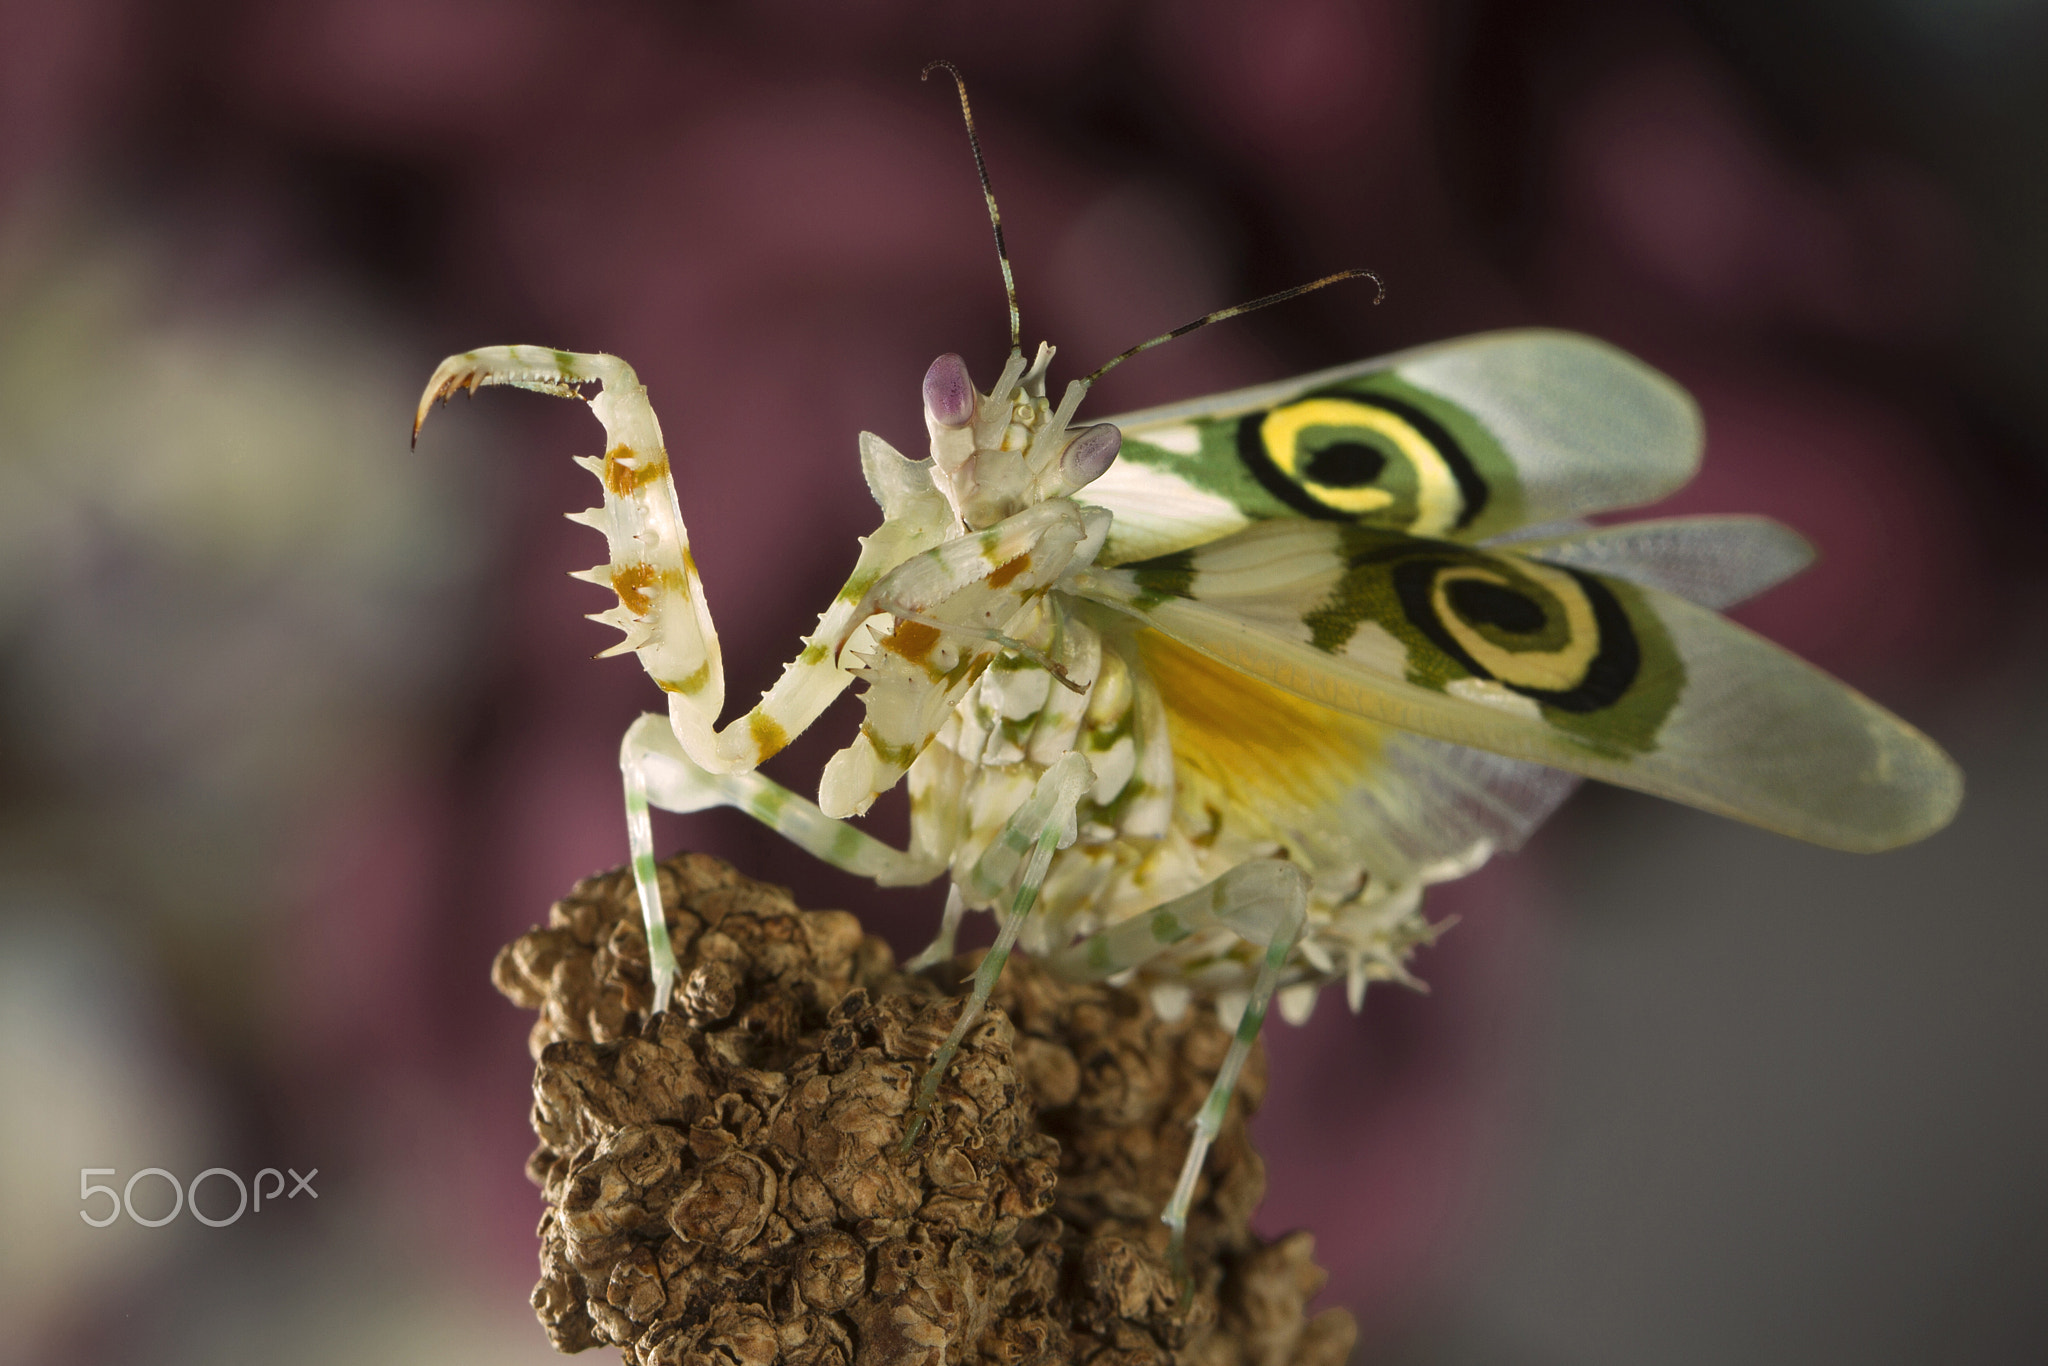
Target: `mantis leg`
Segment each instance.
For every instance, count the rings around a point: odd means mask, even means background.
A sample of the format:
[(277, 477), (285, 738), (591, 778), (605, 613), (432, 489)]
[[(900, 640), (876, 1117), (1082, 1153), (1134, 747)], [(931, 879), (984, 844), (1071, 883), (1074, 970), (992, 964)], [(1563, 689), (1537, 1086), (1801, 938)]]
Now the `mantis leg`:
[[(830, 657), (852, 656), (866, 680), (865, 720), (856, 739), (827, 763), (818, 788), (820, 807), (836, 815), (857, 814), (898, 781), (938, 732), (959, 700), (999, 649), (1014, 649), (1077, 689), (1060, 664), (1004, 630), (1072, 565), (1092, 558), (1111, 524), (1101, 511), (1061, 500), (1028, 508), (985, 530), (957, 537), (903, 562), (874, 584), (845, 616), (843, 633), (831, 642)], [(894, 621), (891, 631), (849, 651), (848, 642), (856, 626), (884, 614)], [(815, 640), (827, 640), (823, 623)]]
[(1106, 977), (1142, 963), (1160, 948), (1212, 925), (1225, 925), (1264, 952), (1251, 991), (1213, 1085), (1194, 1121), (1191, 1142), (1174, 1191), (1161, 1217), (1171, 1231), (1169, 1259), (1186, 1286), (1184, 1251), (1187, 1217), (1206, 1155), (1221, 1128), (1230, 1099), (1287, 962), (1305, 927), (1309, 884), (1299, 867), (1277, 859), (1244, 864), (1196, 891), (1106, 929), (1053, 957), (1049, 966), (1068, 976)]
[(1054, 850), (1073, 841), (1077, 805), (1093, 784), (1093, 772), (1083, 754), (1069, 753), (1045, 771), (1027, 799), (1011, 817), (1000, 834), (964, 878), (966, 896), (975, 896), (982, 888), (999, 892), (1014, 880), (1015, 887), (996, 939), (978, 966), (969, 998), (951, 1032), (934, 1055), (919, 1088), (902, 1147), (907, 1152), (924, 1125), (941, 1081), (962, 1040), (980, 1017), (1023, 924), (1035, 904)]
[(632, 869), (642, 909), (655, 988), (655, 1011), (667, 1010), (678, 968), (666, 931), (655, 865), (650, 806), (685, 813), (727, 805), (745, 812), (820, 859), (884, 885), (912, 885), (930, 880), (943, 870), (943, 865), (894, 849), (853, 826), (826, 816), (814, 804), (757, 772), (722, 774), (705, 771), (681, 748), (666, 717), (645, 713), (629, 729), (621, 744), (620, 763), (625, 792)]
[(604, 654), (632, 651), (669, 698), (671, 727), (691, 758), (708, 772), (737, 773), (753, 769), (800, 733), (851, 683), (853, 675), (839, 665), (834, 652), (867, 618), (860, 601), (890, 570), (945, 539), (952, 517), (944, 498), (926, 481), (921, 489), (902, 472), (912, 464), (875, 437), (862, 441), (863, 466), (885, 507), (885, 521), (865, 542), (856, 567), (798, 656), (753, 709), (717, 730), (725, 687), (720, 646), (693, 558), (657, 416), (633, 369), (615, 356), (502, 345), (450, 357), (434, 373), (417, 409), (414, 437), (433, 404), (458, 390), (503, 384), (567, 398), (583, 398), (581, 386), (596, 385), (599, 391), (587, 401), (607, 433), (604, 457), (577, 458), (605, 486), (602, 505), (570, 516), (607, 536), (608, 562), (574, 576), (615, 591), (619, 604), (594, 618), (624, 630), (626, 638)]
[(914, 973), (954, 956), (958, 931), (966, 910), (965, 901), (957, 882), (950, 889), (943, 912), (940, 929), (931, 944), (904, 965), (905, 971)]

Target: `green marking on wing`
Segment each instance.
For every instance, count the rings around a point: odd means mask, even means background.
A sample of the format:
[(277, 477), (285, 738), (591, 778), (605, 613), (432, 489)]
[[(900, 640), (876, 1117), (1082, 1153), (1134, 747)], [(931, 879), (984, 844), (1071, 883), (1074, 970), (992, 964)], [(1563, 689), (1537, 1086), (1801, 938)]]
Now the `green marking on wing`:
[(1458, 530), (1458, 539), (1481, 539), (1523, 524), (1524, 508), (1521, 485), (1512, 460), (1489, 429), (1465, 408), (1441, 395), (1407, 382), (1391, 369), (1366, 374), (1335, 388), (1342, 391), (1385, 397), (1420, 410), (1444, 429), (1486, 489), (1485, 506), (1468, 525)]
[[(1365, 521), (1470, 543), (1522, 526), (1651, 502), (1683, 484), (1697, 466), (1701, 427), (1695, 405), (1672, 381), (1603, 342), (1566, 333), (1537, 330), (1476, 335), (1284, 381), (1120, 416), (1125, 442), (1119, 465), (1147, 473), (1119, 493), (1144, 545), (1162, 547), (1195, 544), (1215, 517), (1204, 501), (1217, 500), (1253, 521), (1302, 517)], [(1285, 412), (1320, 399), (1369, 404), (1403, 416), (1408, 431), (1380, 416), (1345, 424), (1332, 412)], [(1458, 473), (1463, 506), (1453, 508), (1440, 483), (1445, 469)], [(1418, 499), (1416, 474), (1425, 470), (1436, 485)], [(1175, 516), (1186, 517), (1192, 539), (1175, 536)], [(1180, 507), (1172, 495), (1176, 483), (1196, 496)], [(1140, 520), (1135, 509), (1156, 494), (1157, 507)], [(1415, 458), (1430, 448), (1447, 453), (1444, 460)], [(1106, 493), (1118, 482), (1114, 468), (1103, 484)]]
[(1494, 684), (1537, 704), (1547, 722), (1595, 752), (1618, 759), (1652, 750), (1685, 682), (1684, 666), (1658, 613), (1636, 586), (1459, 545), (1356, 525), (1344, 529), (1339, 542), (1349, 566), (1332, 593), (1302, 617), (1317, 650), (1340, 656), (1368, 622), (1386, 632), (1404, 649), (1405, 681), (1444, 693), (1463, 680)]
[(1579, 713), (1546, 707), (1545, 714), (1553, 724), (1584, 742), (1588, 748), (1614, 758), (1656, 750), (1659, 736), (1687, 681), (1685, 667), (1662, 620), (1635, 585), (1610, 579), (1602, 581), (1620, 603), (1634, 632), (1640, 656), (1636, 680), (1619, 701), (1597, 712)]
[[(1932, 741), (1852, 690), (1705, 608), (1654, 588), (1529, 556), (1379, 530), (1297, 521), (1262, 522), (1182, 556), (1075, 575), (1072, 590), (1085, 601), (1125, 614), (1254, 680), (1356, 716), (1457, 745), (1611, 781), (1833, 848), (1866, 852), (1898, 847), (1943, 826), (1961, 802), (1961, 773)], [(1148, 569), (1153, 599), (1141, 610), (1137, 573)], [(1571, 628), (1561, 636), (1553, 613), (1562, 611)], [(1332, 548), (1343, 557), (1335, 574), (1327, 569)]]
[[(1444, 508), (1444, 494), (1424, 495), (1424, 479), (1457, 486), (1450, 505), (1457, 524), (1442, 519), (1439, 529), (1465, 540), (1520, 524), (1524, 505), (1513, 461), (1489, 429), (1463, 405), (1407, 381), (1390, 369), (1379, 369), (1279, 397), (1267, 406), (1192, 418), (1170, 425), (1172, 448), (1148, 443), (1143, 430), (1127, 435), (1122, 459), (1155, 469), (1204, 492), (1224, 498), (1253, 520), (1308, 515), (1404, 529), (1414, 526), (1426, 507)], [(1327, 489), (1302, 482), (1317, 467), (1341, 483)], [(1356, 506), (1357, 491), (1369, 488), (1369, 509)], [(1283, 443), (1287, 450), (1274, 450), (1263, 437)], [(1370, 476), (1357, 472), (1360, 460), (1372, 468)]]
[(1145, 610), (1170, 598), (1186, 598), (1191, 596), (1195, 572), (1193, 551), (1182, 551), (1130, 566), (1131, 575), (1140, 592), (1133, 605), (1140, 610)]
[(1225, 419), (1197, 419), (1186, 423), (1198, 433), (1199, 447), (1195, 454), (1184, 454), (1148, 444), (1141, 434), (1127, 435), (1117, 460), (1151, 467), (1181, 480), (1195, 488), (1227, 500), (1253, 520), (1299, 515), (1266, 489), (1243, 464), (1237, 450), (1237, 417)]

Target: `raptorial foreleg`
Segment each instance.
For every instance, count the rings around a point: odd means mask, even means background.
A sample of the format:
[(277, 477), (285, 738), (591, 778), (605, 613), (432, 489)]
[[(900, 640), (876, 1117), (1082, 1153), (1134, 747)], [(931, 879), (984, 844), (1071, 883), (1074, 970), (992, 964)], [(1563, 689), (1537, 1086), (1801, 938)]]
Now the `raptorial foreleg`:
[(577, 457), (604, 484), (604, 504), (570, 517), (605, 534), (610, 550), (609, 562), (578, 576), (615, 589), (620, 605), (595, 617), (627, 632), (606, 654), (633, 651), (663, 689), (692, 696), (714, 718), (723, 700), (723, 673), (717, 636), (704, 598), (670, 475), (668, 456), (657, 417), (633, 369), (615, 356), (502, 345), (444, 359), (430, 380), (415, 415), (415, 438), (433, 403), (461, 390), (503, 384), (567, 398), (584, 398), (580, 386), (596, 384), (599, 391), (587, 400), (608, 436), (603, 457)]
[(893, 617), (893, 629), (863, 647), (849, 648), (845, 636), (833, 645), (835, 656), (844, 649), (867, 680), (866, 717), (857, 738), (828, 761), (819, 786), (819, 805), (836, 815), (858, 814), (899, 779), (929, 743), (986, 663), (1001, 649), (1017, 650), (1077, 688), (1058, 663), (1005, 632), (1031, 602), (1073, 567), (1091, 562), (1111, 526), (1108, 513), (1062, 500), (1031, 507), (987, 529), (957, 538), (907, 560), (873, 585), (847, 618), (846, 635), (875, 614)]
[(864, 544), (857, 566), (798, 655), (756, 707), (719, 730), (725, 685), (719, 642), (689, 545), (658, 420), (632, 368), (614, 356), (511, 346), (480, 349), (444, 360), (430, 381), (416, 414), (415, 437), (432, 404), (460, 390), (503, 384), (569, 398), (583, 398), (579, 386), (597, 384), (598, 392), (587, 400), (608, 434), (605, 456), (577, 458), (604, 485), (603, 505), (570, 516), (607, 536), (609, 561), (574, 576), (614, 590), (619, 604), (593, 618), (621, 628), (627, 636), (604, 654), (632, 651), (669, 698), (671, 724), (685, 751), (706, 771), (730, 773), (749, 771), (806, 728), (853, 680), (833, 654), (868, 614), (855, 615), (869, 589), (900, 563), (943, 540), (950, 527), (950, 509), (917, 468), (878, 439), (864, 436), (861, 453), (871, 486), (885, 503), (886, 521)]

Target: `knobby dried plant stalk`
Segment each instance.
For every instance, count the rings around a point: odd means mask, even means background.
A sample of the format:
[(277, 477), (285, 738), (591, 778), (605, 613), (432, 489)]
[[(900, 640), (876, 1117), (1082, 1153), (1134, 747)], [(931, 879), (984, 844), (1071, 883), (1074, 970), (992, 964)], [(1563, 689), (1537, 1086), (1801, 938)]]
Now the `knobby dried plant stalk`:
[(559, 1351), (614, 1344), (634, 1366), (1033, 1366), (1085, 1362), (1103, 1366), (1342, 1366), (1356, 1333), (1342, 1309), (1306, 1318), (1305, 1305), (1324, 1280), (1305, 1232), (1265, 1244), (1247, 1228), (1265, 1181), (1243, 1122), (1265, 1086), (1261, 1056), (1245, 1072), (1189, 1222), (1192, 1299), (1180, 1302), (1157, 1215), (1170, 1193), (1195, 1114), (1229, 1040), (1207, 1011), (1164, 1022), (1140, 996), (1108, 986), (1060, 984), (1030, 961), (1011, 958), (988, 1013), (954, 1060), (929, 1123), (909, 1155), (898, 1154), (916, 1080), (957, 1017), (964, 962), (924, 978), (895, 971), (889, 950), (844, 912), (799, 910), (782, 889), (753, 881), (710, 856), (683, 854), (660, 865), (665, 912), (684, 972), (675, 1010), (651, 1021), (647, 955), (630, 877), (621, 869), (580, 883), (537, 928), (500, 952), (493, 980), (516, 1003), (537, 1010), (533, 1177), (546, 1195), (536, 1313)]

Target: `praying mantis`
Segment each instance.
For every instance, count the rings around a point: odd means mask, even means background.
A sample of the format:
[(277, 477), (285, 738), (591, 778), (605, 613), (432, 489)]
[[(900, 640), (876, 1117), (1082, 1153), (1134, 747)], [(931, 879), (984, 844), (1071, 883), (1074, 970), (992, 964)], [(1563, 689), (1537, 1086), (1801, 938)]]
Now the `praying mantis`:
[[(502, 345), (447, 358), (430, 379), (413, 424), (457, 390), (503, 384), (587, 401), (607, 435), (604, 455), (580, 459), (605, 489), (601, 505), (572, 517), (606, 535), (608, 560), (577, 576), (616, 593), (607, 620), (668, 700), (628, 728), (620, 752), (632, 869), (644, 916), (657, 1011), (667, 1008), (677, 972), (656, 882), (650, 809), (739, 808), (822, 860), (888, 887), (950, 882), (939, 935), (913, 968), (949, 957), (964, 914), (989, 909), (1000, 922), (957, 1021), (924, 1073), (903, 1140), (907, 1149), (1013, 949), (1022, 947), (1074, 979), (1131, 978), (1169, 1012), (1205, 996), (1235, 1027), (1163, 1217), (1177, 1264), (1204, 1160), (1270, 1004), (1300, 1016), (1325, 984), (1344, 980), (1354, 1009), (1370, 980), (1406, 980), (1409, 954), (1430, 937), (1421, 892), (1519, 844), (1584, 775), (1610, 780), (1836, 848), (1885, 849), (1939, 829), (1960, 803), (1961, 774), (1933, 742), (1852, 690), (1717, 615), (1804, 567), (1812, 553), (1796, 534), (1760, 518), (1709, 517), (1590, 527), (1586, 515), (1655, 501), (1691, 477), (1702, 445), (1699, 413), (1679, 386), (1601, 341), (1550, 330), (1492, 333), (1086, 426), (1075, 422), (1091, 384), (1116, 363), (1198, 327), (1366, 272), (1348, 271), (1210, 315), (1128, 350), (1050, 399), (1051, 345), (1025, 357), (1013, 275), (963, 81), (944, 63), (955, 79), (996, 241), (1010, 312), (1011, 351), (986, 391), (952, 353), (934, 360), (921, 383), (929, 458), (915, 461), (865, 432), (858, 453), (882, 520), (796, 656), (757, 704), (722, 726), (724, 667), (658, 419), (632, 367), (614, 356)], [(865, 685), (860, 733), (824, 766), (815, 803), (758, 772), (857, 680)], [(907, 847), (890, 847), (851, 821), (906, 779), (912, 819)]]

